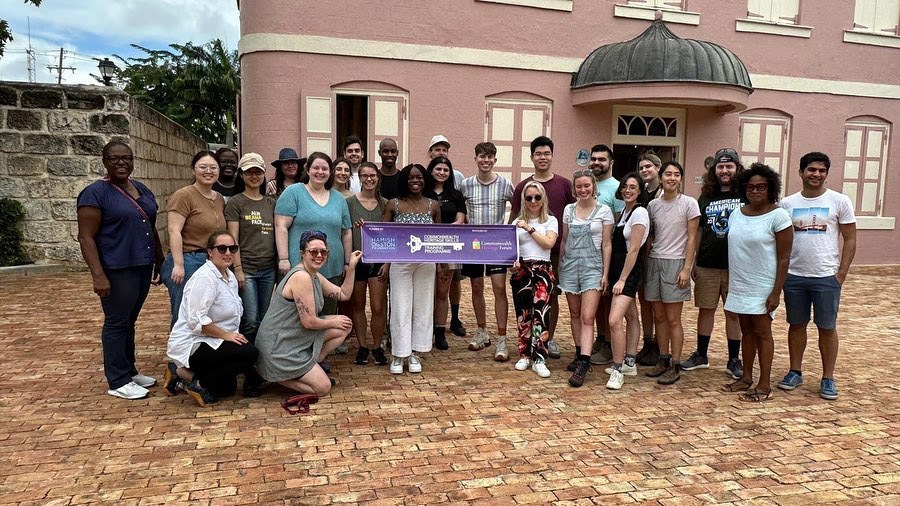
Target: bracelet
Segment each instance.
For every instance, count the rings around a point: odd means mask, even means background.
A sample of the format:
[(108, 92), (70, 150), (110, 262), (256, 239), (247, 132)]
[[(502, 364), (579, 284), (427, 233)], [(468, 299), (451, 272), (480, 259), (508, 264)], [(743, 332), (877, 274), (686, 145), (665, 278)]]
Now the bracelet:
[(289, 259), (287, 258), (279, 258), (279, 261), (289, 261)]
[(530, 234), (531, 234), (535, 233), (536, 229), (533, 227), (532, 226), (528, 232)]
[(235, 265), (231, 266), (235, 269), (240, 268), (242, 268), (242, 265), (238, 264), (239, 265)]

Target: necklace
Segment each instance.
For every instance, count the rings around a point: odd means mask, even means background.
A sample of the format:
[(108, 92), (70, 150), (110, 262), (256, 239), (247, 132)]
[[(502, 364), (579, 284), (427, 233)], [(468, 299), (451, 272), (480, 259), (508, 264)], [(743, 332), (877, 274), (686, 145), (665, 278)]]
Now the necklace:
[(410, 199), (406, 199), (408, 204), (413, 207), (414, 214), (420, 214), (424, 213), (428, 211), (430, 207), (430, 202), (428, 198), (420, 198), (418, 199), (425, 202), (425, 209), (420, 211), (417, 205), (413, 203)]

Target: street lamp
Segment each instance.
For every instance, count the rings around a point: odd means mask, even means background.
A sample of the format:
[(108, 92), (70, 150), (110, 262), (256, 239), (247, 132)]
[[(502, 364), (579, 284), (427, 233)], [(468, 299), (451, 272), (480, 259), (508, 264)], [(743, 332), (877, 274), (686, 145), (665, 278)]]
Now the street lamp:
[(113, 62), (107, 58), (103, 58), (99, 63), (98, 67), (105, 85), (110, 87), (112, 78), (115, 74), (117, 67), (114, 62)]

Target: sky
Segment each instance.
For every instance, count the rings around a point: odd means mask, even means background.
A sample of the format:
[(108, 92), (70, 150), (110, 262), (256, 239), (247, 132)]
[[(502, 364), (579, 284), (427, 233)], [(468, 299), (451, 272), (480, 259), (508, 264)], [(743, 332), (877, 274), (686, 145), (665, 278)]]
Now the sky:
[(14, 40), (7, 44), (4, 56), (0, 60), (0, 80), (27, 81), (28, 18), (31, 26), (31, 44), (35, 53), (35, 76), (37, 82), (56, 82), (58, 74), (47, 69), (48, 65), (58, 65), (60, 46), (66, 50), (63, 66), (76, 68), (63, 72), (63, 84), (98, 84), (90, 74), (99, 75), (96, 58), (111, 57), (115, 54), (125, 57), (141, 55), (129, 45), (136, 44), (153, 49), (166, 49), (169, 44), (190, 42), (202, 44), (216, 38), (221, 38), (229, 49), (236, 49), (239, 36), (239, 14), (236, 0), (44, 0), (39, 8), (19, 0), (0, 0), (0, 18), (9, 21)]

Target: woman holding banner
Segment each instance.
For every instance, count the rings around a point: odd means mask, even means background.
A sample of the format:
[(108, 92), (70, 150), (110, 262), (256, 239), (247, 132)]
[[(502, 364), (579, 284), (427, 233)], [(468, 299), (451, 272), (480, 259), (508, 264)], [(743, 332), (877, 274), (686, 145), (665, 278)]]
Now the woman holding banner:
[[(391, 344), (393, 359), (389, 369), (392, 374), (403, 374), (403, 359), (408, 359), (408, 372), (417, 373), (422, 371), (421, 361), (414, 352), (430, 352), (432, 345), (435, 263), (395, 263), (385, 265), (390, 281), (390, 318)], [(398, 196), (385, 206), (381, 221), (389, 222), (423, 224), (440, 223), (440, 209), (437, 202), (424, 196), (431, 188), (431, 176), (421, 164), (410, 164), (401, 170), (398, 181)]]
[(558, 220), (548, 212), (547, 196), (543, 185), (535, 181), (530, 181), (523, 188), (520, 207), (521, 211), (515, 223), (520, 255), (512, 269), (511, 283), (519, 340), (520, 359), (515, 365), (515, 370), (524, 371), (530, 367), (542, 378), (550, 377), (550, 372), (545, 363), (548, 353), (550, 305), (550, 295), (556, 288), (556, 279), (550, 260), (551, 250), (558, 237)]

